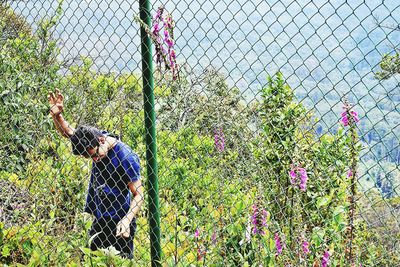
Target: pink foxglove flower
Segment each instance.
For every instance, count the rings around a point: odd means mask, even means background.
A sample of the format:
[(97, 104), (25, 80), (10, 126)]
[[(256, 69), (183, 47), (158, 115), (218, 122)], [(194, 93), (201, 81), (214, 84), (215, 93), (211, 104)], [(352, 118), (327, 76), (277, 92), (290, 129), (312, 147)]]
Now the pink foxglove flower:
[[(173, 80), (176, 80), (178, 77), (178, 65), (176, 62), (176, 53), (174, 47), (175, 42), (173, 36), (174, 22), (171, 15), (167, 13), (166, 15), (163, 14), (165, 10), (163, 6), (158, 8), (158, 9), (156, 14), (153, 19), (153, 25), (151, 34), (155, 47), (155, 58), (156, 62), (161, 69), (162, 64), (164, 64), (166, 70), (170, 70), (172, 73)], [(162, 35), (161, 31), (163, 30), (164, 37), (160, 36)]]
[(274, 236), (276, 251), (277, 249), (276, 256), (277, 256), (281, 254), (283, 249), (280, 238), (278, 234), (279, 233), (275, 233), (275, 236)]
[(216, 148), (218, 152), (223, 152), (225, 149), (225, 140), (224, 135), (221, 128), (219, 129), (214, 131), (214, 143)]
[(349, 178), (353, 176), (353, 171), (350, 169), (347, 174), (348, 179)]
[(255, 234), (265, 235), (265, 230), (263, 229), (267, 227), (267, 218), (268, 214), (266, 210), (262, 209), (260, 213), (260, 211), (255, 203), (252, 207), (253, 209), (253, 213), (251, 218), (252, 220), (252, 233)]
[(206, 251), (207, 250), (198, 248), (197, 253), (197, 259), (198, 261), (202, 260), (202, 258), (206, 256)]
[(293, 165), (292, 164), (292, 168), (289, 172), (289, 176), (291, 177), (291, 183), (294, 185), (298, 185), (299, 187), (302, 191), (306, 191), (307, 184), (308, 178), (307, 171), (303, 168), (297, 167), (293, 167)]
[(341, 124), (342, 122), (343, 126), (347, 126), (349, 125), (351, 120), (355, 123), (358, 123), (360, 120), (356, 111), (350, 111), (348, 110), (349, 108), (345, 106), (346, 107), (342, 107), (346, 110), (342, 112), (341, 117)]
[(167, 28), (172, 29), (174, 26), (173, 20), (171, 15), (168, 15), (165, 21), (163, 22), (165, 23)]
[(212, 244), (214, 244), (215, 245), (217, 241), (217, 234), (215, 230), (214, 229), (212, 236), (211, 235), (211, 240)]
[(323, 267), (327, 267), (329, 263), (329, 259), (330, 255), (329, 251), (325, 251), (323, 255), (322, 261), (322, 265), (321, 266)]
[(197, 228), (194, 234), (195, 239), (198, 239), (199, 237), (199, 229)]
[(306, 254), (309, 254), (310, 252), (309, 246), (309, 242), (305, 241), (302, 243), (303, 252)]
[(164, 11), (164, 7), (162, 6), (158, 8), (156, 13), (153, 19), (156, 20), (157, 20), (161, 19), (163, 11)]

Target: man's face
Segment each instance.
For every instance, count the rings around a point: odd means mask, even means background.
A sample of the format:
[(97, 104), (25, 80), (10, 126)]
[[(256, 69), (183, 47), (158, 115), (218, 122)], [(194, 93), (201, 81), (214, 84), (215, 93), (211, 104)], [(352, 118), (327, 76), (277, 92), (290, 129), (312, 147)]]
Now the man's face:
[(101, 160), (102, 159), (107, 155), (108, 147), (105, 141), (105, 139), (104, 137), (100, 137), (99, 140), (100, 145), (93, 148), (91, 148), (87, 149), (87, 154), (84, 155), (85, 158), (92, 158), (92, 160), (96, 162)]

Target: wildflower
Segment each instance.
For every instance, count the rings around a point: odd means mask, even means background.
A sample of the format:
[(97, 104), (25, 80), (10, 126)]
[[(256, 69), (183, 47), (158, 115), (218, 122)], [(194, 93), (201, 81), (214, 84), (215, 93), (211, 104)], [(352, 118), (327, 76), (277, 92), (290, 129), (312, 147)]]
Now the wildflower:
[(327, 267), (329, 263), (329, 259), (330, 255), (329, 251), (325, 251), (322, 259), (322, 267)]
[(291, 170), (290, 170), (289, 174), (291, 178), (291, 183), (294, 184), (296, 183), (297, 177), (296, 171), (293, 169)]
[[(306, 191), (306, 187), (308, 178), (307, 172), (304, 168), (296, 167), (291, 167), (293, 168), (289, 171), (289, 175), (291, 178), (291, 183), (294, 185), (299, 184), (299, 188), (303, 191)], [(300, 175), (300, 180), (299, 178)]]
[(350, 169), (347, 174), (348, 179), (349, 178), (353, 176), (353, 171)]
[(350, 120), (352, 120), (356, 123), (359, 122), (360, 118), (359, 120), (358, 113), (355, 111), (349, 111), (349, 109), (346, 105), (345, 107), (342, 107), (346, 110), (342, 112), (341, 117), (341, 122), (344, 126), (348, 126), (350, 124)]
[(211, 235), (211, 240), (212, 244), (216, 244), (217, 240), (217, 237), (216, 232), (214, 229), (212, 236)]
[(222, 152), (225, 150), (225, 142), (224, 135), (221, 128), (217, 130), (215, 130), (214, 135), (214, 140), (215, 146), (217, 150), (217, 151)]
[(174, 46), (174, 42), (170, 37), (169, 31), (166, 29), (164, 29), (164, 40), (166, 43), (169, 49), (173, 47)]
[(194, 236), (197, 240), (199, 237), (199, 229), (197, 228), (194, 234)]
[[(173, 78), (173, 80), (176, 80), (178, 76), (178, 65), (176, 62), (176, 53), (174, 47), (175, 42), (173, 36), (174, 22), (170, 14), (163, 15), (164, 11), (164, 7), (162, 6), (158, 8), (157, 12), (153, 18), (152, 37), (155, 47), (155, 57), (156, 63), (159, 65), (160, 69), (163, 62), (166, 69), (171, 70)], [(162, 29), (163, 29), (163, 33), (160, 33)], [(165, 45), (167, 48), (166, 50)], [(161, 36), (164, 35), (164, 37)]]
[(280, 237), (279, 237), (278, 233), (275, 233), (274, 240), (275, 240), (275, 244), (277, 251), (276, 256), (280, 255), (281, 254), (283, 249), (281, 243)]
[(162, 6), (160, 6), (157, 11), (154, 17), (155, 22), (156, 21), (161, 19), (162, 18), (162, 14), (164, 10), (164, 7)]
[(260, 212), (256, 204), (255, 203), (252, 207), (253, 209), (252, 220), (252, 224), (253, 234), (258, 234), (265, 235), (264, 227), (267, 227), (267, 223), (266, 220), (268, 213), (263, 208), (260, 214)]
[(198, 248), (197, 251), (197, 259), (198, 261), (202, 260), (202, 258), (206, 256), (206, 251), (207, 250)]
[(356, 111), (352, 111), (350, 112), (356, 124), (357, 123), (360, 121), (360, 120), (358, 116), (358, 113)]
[(300, 188), (302, 191), (306, 191), (306, 185), (308, 178), (306, 170), (303, 168), (299, 168), (298, 170), (300, 174)]
[(303, 252), (306, 254), (309, 254), (310, 253), (309, 246), (309, 242), (305, 241), (302, 243)]
[(169, 48), (170, 50), (174, 45), (174, 41), (173, 40), (169, 38), (165, 38), (165, 41), (167, 45)]
[(159, 33), (160, 29), (159, 23), (157, 22), (153, 24), (153, 31), (152, 29), (153, 34), (157, 35)]
[(172, 16), (170, 15), (169, 14), (164, 22), (166, 27), (166, 28), (171, 29), (173, 29), (174, 25), (174, 23), (172, 19)]
[(170, 64), (172, 69), (175, 65), (175, 63), (176, 55), (174, 49), (170, 49), (169, 56)]

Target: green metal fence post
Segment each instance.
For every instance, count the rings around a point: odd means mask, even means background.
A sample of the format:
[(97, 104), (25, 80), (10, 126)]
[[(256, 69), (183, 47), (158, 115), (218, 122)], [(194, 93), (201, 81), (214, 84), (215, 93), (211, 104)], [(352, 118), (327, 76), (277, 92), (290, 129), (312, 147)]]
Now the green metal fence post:
[[(146, 152), (148, 181), (148, 196), (149, 214), (150, 236), (152, 266), (161, 266), (160, 222), (159, 213), (158, 182), (157, 172), (158, 174), (157, 157), (156, 136), (154, 102), (154, 95), (153, 91), (154, 87), (153, 75), (152, 56), (151, 41), (144, 28), (141, 26), (141, 39), (142, 61), (143, 83), (144, 106), (144, 110), (146, 133)], [(151, 28), (150, 4), (149, 0), (139, 0), (140, 19)]]

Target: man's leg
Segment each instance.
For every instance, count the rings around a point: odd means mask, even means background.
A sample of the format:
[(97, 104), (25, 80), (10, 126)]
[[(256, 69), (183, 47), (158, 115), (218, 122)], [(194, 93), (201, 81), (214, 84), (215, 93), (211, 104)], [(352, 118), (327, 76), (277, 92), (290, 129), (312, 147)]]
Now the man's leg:
[(89, 232), (89, 239), (90, 239), (95, 235), (96, 235), (92, 240), (90, 244), (90, 249), (94, 251), (99, 249), (102, 248), (106, 248), (110, 246), (109, 237), (111, 231), (110, 230), (106, 220), (105, 220), (101, 218), (99, 219), (95, 219)]
[(89, 247), (93, 250), (96, 250), (100, 248), (107, 248), (111, 246), (114, 246), (116, 250), (121, 251), (121, 257), (131, 259), (133, 256), (133, 241), (136, 230), (136, 220), (133, 220), (130, 226), (130, 235), (128, 238), (120, 237), (116, 237), (116, 227), (119, 221), (111, 218), (105, 219), (106, 218), (101, 218), (95, 220), (92, 225), (90, 232), (90, 238), (95, 234), (99, 233), (93, 240)]

